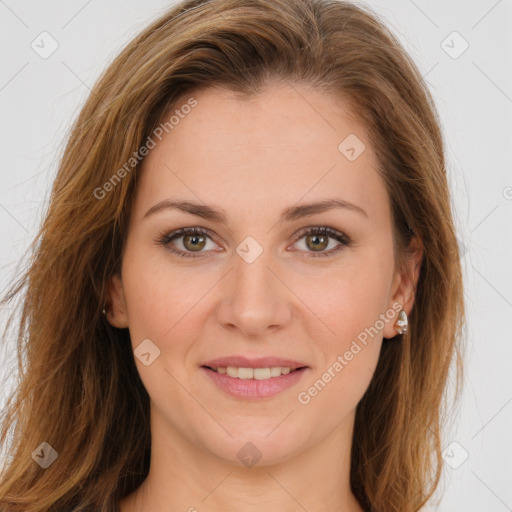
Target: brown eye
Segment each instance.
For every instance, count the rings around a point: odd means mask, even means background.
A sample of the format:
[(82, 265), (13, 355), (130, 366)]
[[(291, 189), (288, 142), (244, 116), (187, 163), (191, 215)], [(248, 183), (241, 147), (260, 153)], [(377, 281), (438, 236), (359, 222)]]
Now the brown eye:
[(198, 235), (194, 234), (195, 235), (187, 235), (183, 237), (183, 244), (187, 250), (194, 251), (201, 251), (204, 247), (206, 243), (206, 237), (202, 235)]
[[(334, 255), (344, 248), (351, 245), (351, 241), (348, 236), (330, 227), (322, 226), (320, 227), (310, 227), (303, 230), (297, 235), (295, 244), (299, 246), (300, 251), (309, 257), (328, 256)], [(330, 247), (332, 241), (332, 246)]]
[(158, 243), (162, 245), (171, 253), (177, 256), (184, 257), (189, 257), (196, 258), (209, 256), (212, 251), (216, 251), (216, 244), (213, 242), (211, 232), (202, 228), (185, 228), (179, 229), (168, 234), (159, 239)]
[(314, 234), (306, 236), (306, 243), (307, 247), (315, 251), (319, 250), (323, 250), (328, 247), (329, 241), (329, 236)]

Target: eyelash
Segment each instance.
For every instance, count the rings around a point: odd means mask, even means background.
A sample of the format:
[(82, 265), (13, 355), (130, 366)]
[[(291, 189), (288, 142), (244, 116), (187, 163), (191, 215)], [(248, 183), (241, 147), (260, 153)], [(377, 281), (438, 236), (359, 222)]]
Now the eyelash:
[[(332, 228), (325, 226), (319, 226), (315, 227), (310, 227), (300, 230), (296, 237), (294, 244), (304, 237), (310, 235), (321, 235), (336, 239), (340, 243), (337, 247), (326, 252), (305, 251), (312, 254), (306, 257), (328, 257), (351, 245), (352, 243), (349, 237), (342, 233)], [(201, 255), (196, 255), (191, 251), (183, 251), (174, 249), (170, 246), (170, 242), (183, 236), (190, 235), (201, 235), (211, 239), (211, 232), (203, 228), (196, 227), (192, 228), (181, 228), (163, 236), (156, 241), (171, 253), (179, 257), (186, 258), (201, 258), (207, 256)]]

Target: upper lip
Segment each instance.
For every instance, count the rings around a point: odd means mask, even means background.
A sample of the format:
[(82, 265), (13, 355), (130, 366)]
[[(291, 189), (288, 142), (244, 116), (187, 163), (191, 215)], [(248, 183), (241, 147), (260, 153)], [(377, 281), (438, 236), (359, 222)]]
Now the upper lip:
[(275, 357), (264, 357), (251, 359), (241, 356), (229, 356), (214, 359), (203, 363), (202, 366), (207, 366), (213, 368), (233, 366), (231, 367), (256, 368), (279, 367), (288, 367), (292, 369), (295, 369), (308, 366), (305, 364), (294, 360)]

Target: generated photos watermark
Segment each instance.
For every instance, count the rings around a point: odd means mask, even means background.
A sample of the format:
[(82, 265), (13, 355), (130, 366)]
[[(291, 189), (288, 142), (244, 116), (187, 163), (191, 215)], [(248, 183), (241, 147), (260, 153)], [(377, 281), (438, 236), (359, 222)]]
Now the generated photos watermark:
[(96, 199), (101, 200), (106, 196), (108, 192), (112, 191), (118, 183), (138, 165), (149, 153), (157, 144), (156, 139), (161, 142), (164, 134), (168, 134), (187, 116), (198, 103), (196, 99), (191, 97), (180, 108), (175, 110), (168, 120), (159, 125), (139, 148), (125, 163), (122, 167), (117, 170), (102, 186), (94, 189), (93, 194)]
[(381, 313), (372, 326), (366, 328), (358, 334), (357, 340), (353, 340), (349, 349), (345, 351), (343, 355), (338, 355), (336, 359), (315, 383), (306, 390), (300, 391), (297, 396), (299, 403), (303, 405), (309, 404), (312, 398), (316, 396), (341, 372), (368, 343), (368, 341), (372, 339), (382, 331), (386, 323), (394, 319), (397, 313), (402, 309), (401, 305), (397, 302), (392, 305), (385, 313)]

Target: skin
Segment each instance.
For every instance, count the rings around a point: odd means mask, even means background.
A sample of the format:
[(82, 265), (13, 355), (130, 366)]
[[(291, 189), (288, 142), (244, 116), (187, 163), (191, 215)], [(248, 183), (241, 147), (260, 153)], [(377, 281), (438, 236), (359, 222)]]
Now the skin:
[[(376, 367), (383, 339), (395, 336), (396, 302), (410, 314), (422, 251), (408, 261), (409, 274), (395, 272), (389, 199), (383, 182), (377, 172), (377, 162), (366, 131), (339, 99), (302, 85), (274, 85), (245, 101), (224, 89), (210, 88), (193, 95), (199, 104), (147, 155), (140, 173), (120, 273), (111, 279), (109, 322), (116, 327), (129, 329), (134, 349), (146, 338), (159, 348), (161, 354), (147, 367), (136, 357), (135, 362), (151, 400), (152, 465), (146, 481), (121, 504), (121, 512), (182, 510), (255, 512), (312, 511), (362, 511), (349, 486), (350, 455), (356, 406), (366, 391)], [(275, 396), (254, 400), (232, 398), (218, 389), (199, 366), (212, 358), (231, 355), (284, 357), (306, 363), (309, 367), (297, 384)], [(389, 310), (394, 316), (308, 404), (299, 403), (297, 396), (321, 377), (364, 331)], [(223, 209), (229, 220), (226, 225), (171, 208), (143, 217), (150, 208), (164, 199), (190, 200)], [(353, 243), (325, 257), (315, 257), (314, 236), (296, 236), (301, 228), (328, 226), (348, 236)], [(291, 221), (279, 221), (283, 208), (336, 197), (360, 206), (367, 215), (343, 207)], [(182, 227), (202, 227), (213, 232), (198, 253), (180, 236), (169, 245), (197, 257), (179, 258), (155, 240)], [(349, 161), (337, 148), (349, 134), (355, 134), (367, 147), (355, 161)], [(250, 235), (264, 250), (250, 265), (235, 250)], [(236, 454), (249, 441), (258, 448), (262, 458), (252, 468), (244, 465)], [(341, 243), (330, 236), (319, 252), (330, 252)]]

